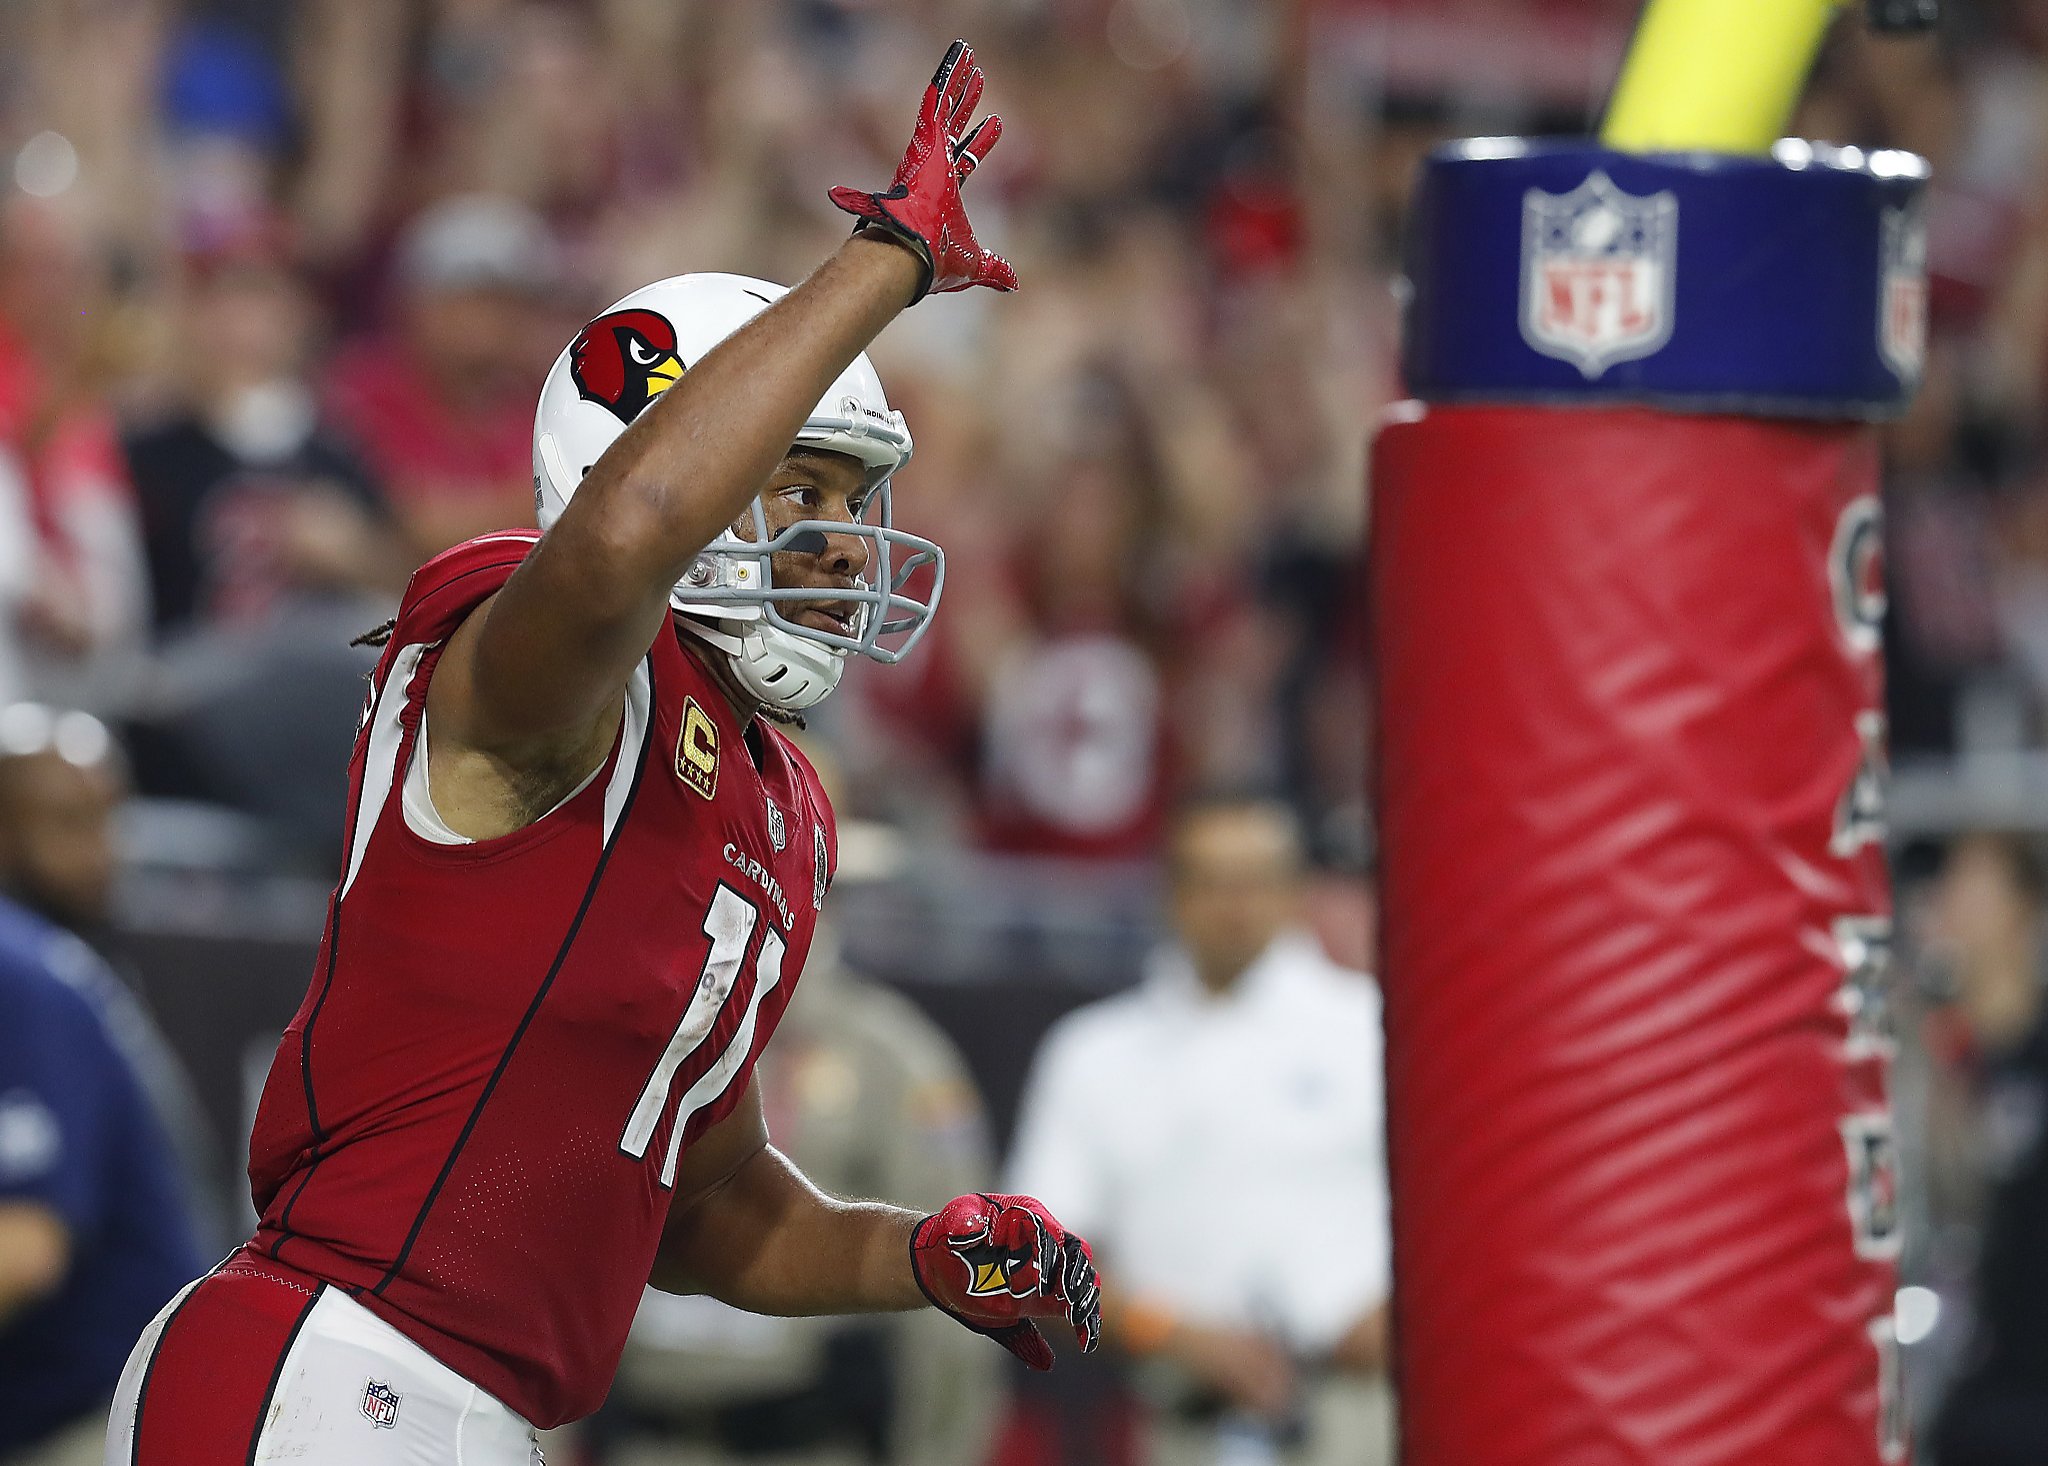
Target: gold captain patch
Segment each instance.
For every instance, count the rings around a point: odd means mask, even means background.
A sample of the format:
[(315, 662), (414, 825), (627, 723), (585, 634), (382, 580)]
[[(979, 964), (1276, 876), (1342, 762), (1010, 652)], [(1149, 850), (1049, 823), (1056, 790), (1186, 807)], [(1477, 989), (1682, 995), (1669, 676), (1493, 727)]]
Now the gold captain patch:
[(707, 800), (714, 798), (718, 773), (718, 737), (716, 725), (693, 698), (687, 698), (675, 756), (675, 771), (686, 783)]

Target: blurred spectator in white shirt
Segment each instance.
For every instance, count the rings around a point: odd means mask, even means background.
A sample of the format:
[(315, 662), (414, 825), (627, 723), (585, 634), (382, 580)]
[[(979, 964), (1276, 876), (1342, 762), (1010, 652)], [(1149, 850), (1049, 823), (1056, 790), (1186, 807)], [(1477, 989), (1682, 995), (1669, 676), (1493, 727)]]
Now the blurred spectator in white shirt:
[(1305, 886), (1300, 835), (1280, 805), (1222, 798), (1185, 807), (1175, 819), (1170, 848), (1175, 947), (1159, 953), (1137, 989), (1068, 1016), (1047, 1035), (1025, 1095), (1008, 1184), (1045, 1197), (1096, 1242), (1115, 1308), (1107, 1336), (1140, 1362), (1138, 1379), (1150, 1405), (1149, 1458), (1157, 1466), (1220, 1461), (1373, 1466), (1394, 1460), (1385, 1364), (1390, 1277), (1379, 996), (1368, 976), (1336, 966), (1299, 927)]

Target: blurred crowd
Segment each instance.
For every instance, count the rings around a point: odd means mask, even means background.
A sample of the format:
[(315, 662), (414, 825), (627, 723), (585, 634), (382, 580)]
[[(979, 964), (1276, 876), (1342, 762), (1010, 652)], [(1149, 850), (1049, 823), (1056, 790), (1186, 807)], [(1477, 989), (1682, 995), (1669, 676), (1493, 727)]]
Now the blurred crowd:
[[(420, 559), (474, 532), (528, 520), (530, 406), (547, 364), (588, 314), (650, 277), (701, 268), (796, 279), (843, 231), (824, 186), (879, 174), (937, 35), (974, 32), (1011, 131), (976, 187), (985, 230), (1022, 268), (1017, 297), (944, 301), (904, 318), (875, 354), (919, 441), (898, 498), (905, 524), (949, 546), (948, 606), (927, 649), (899, 674), (855, 677), (825, 722), (857, 806), (936, 842), (1091, 859), (1152, 857), (1171, 790), (1221, 786), (1277, 789), (1308, 819), (1320, 855), (1354, 859), (1362, 845), (1364, 427), (1399, 391), (1396, 296), (1401, 201), (1416, 158), (1463, 132), (1584, 130), (1626, 41), (1629, 0), (799, 0), (741, 6), (673, 0), (33, 0), (0, 13), (0, 153), (10, 158), (0, 240), (0, 694), (88, 707), (135, 731), (142, 790), (236, 803), (324, 848), (332, 813), (294, 787), (338, 747), (328, 715), (361, 665), (338, 633), (386, 605)], [(1890, 436), (1895, 754), (2039, 744), (2048, 671), (2048, 242), (2039, 6), (1978, 0), (1955, 7), (1941, 44), (1876, 43), (1844, 27), (1797, 125), (1806, 136), (1913, 147), (1935, 160), (1933, 349), (1925, 392)]]
[[(1184, 790), (1260, 790), (1292, 809), (1316, 863), (1354, 876), (1371, 857), (1361, 731), (1370, 725), (1363, 573), (1367, 426), (1396, 397), (1402, 203), (1417, 159), (1448, 136), (1587, 130), (1624, 51), (1635, 0), (18, 0), (0, 7), (0, 707), (25, 699), (97, 713), (126, 751), (121, 773), (144, 797), (233, 807), (261, 825), (283, 861), (318, 875), (336, 860), (345, 762), (371, 654), (349, 642), (385, 618), (416, 564), (473, 533), (531, 521), (529, 434), (539, 382), (584, 319), (651, 278), (702, 269), (796, 280), (845, 233), (825, 188), (881, 180), (943, 41), (974, 39), (1008, 131), (972, 187), (984, 239), (1017, 262), (1024, 290), (920, 304), (872, 353), (918, 444), (898, 484), (897, 522), (947, 546), (946, 604), (922, 650), (900, 669), (855, 668), (810, 731), (840, 771), (844, 813), (894, 826), (918, 847), (1049, 858), (1091, 871), (1153, 868)], [(2048, 747), (2048, 9), (2032, 0), (1956, 0), (1936, 40), (1877, 43), (1848, 26), (1829, 45), (1795, 131), (1832, 142), (1908, 147), (1931, 157), (1932, 342), (1925, 390), (1886, 435), (1892, 749), (1898, 763)], [(1948, 952), (2010, 911), (1962, 897), (1980, 854), (1945, 886), (1909, 887), (1901, 974), (1933, 1036), (1911, 1046), (1906, 1098), (1944, 1136), (1991, 1134), (2012, 1054), (2033, 1054), (2037, 1009), (2011, 996), (1985, 1022), (1912, 951)], [(986, 1123), (948, 1058), (801, 1055), (784, 1070), (792, 1125), (869, 1063), (896, 1075), (906, 1114), (936, 1137), (915, 1160), (988, 1166)], [(1936, 1174), (1928, 1245), (1906, 1267), (1949, 1312), (1934, 1380), (1970, 1369), (1961, 1303), (1995, 1185)], [(647, 1349), (732, 1355), (732, 1324), (654, 1318)], [(1255, 1348), (1231, 1340), (1209, 1352), (1225, 1397), (1274, 1395)], [(1362, 896), (1323, 928), (1350, 966), (1369, 960)], [(1995, 966), (2035, 993), (2040, 959), (2010, 939)], [(2009, 881), (2038, 925), (2039, 867), (2020, 859)], [(1977, 1151), (1937, 1142), (1952, 1171)]]
[[(657, 0), (305, 0), (292, 4), (53, 0), (6, 8), (0, 139), (14, 161), (0, 233), (0, 588), (0, 692), (87, 706), (140, 731), (143, 790), (228, 801), (327, 841), (332, 826), (288, 785), (335, 750), (323, 688), (350, 683), (346, 617), (373, 622), (420, 559), (472, 533), (530, 519), (528, 430), (537, 383), (581, 321), (625, 290), (666, 273), (709, 268), (796, 279), (844, 233), (825, 186), (880, 175), (940, 36), (974, 34), (1011, 130), (976, 185), (984, 231), (1019, 262), (1028, 288), (1013, 299), (942, 301), (903, 320), (875, 355), (919, 442), (899, 489), (902, 522), (949, 547), (948, 606), (927, 649), (897, 677), (858, 677), (826, 721), (857, 805), (938, 841), (1095, 860), (1152, 856), (1171, 789), (1218, 784), (1281, 790), (1313, 821), (1319, 851), (1355, 857), (1363, 835), (1359, 556), (1364, 423), (1395, 392), (1390, 267), (1399, 160), (1374, 161), (1374, 130), (1440, 132), (1452, 122), (1421, 90), (1378, 99), (1377, 14), (1217, 1), (725, 5)], [(1358, 55), (1324, 75), (1308, 56), (1340, 41)]]

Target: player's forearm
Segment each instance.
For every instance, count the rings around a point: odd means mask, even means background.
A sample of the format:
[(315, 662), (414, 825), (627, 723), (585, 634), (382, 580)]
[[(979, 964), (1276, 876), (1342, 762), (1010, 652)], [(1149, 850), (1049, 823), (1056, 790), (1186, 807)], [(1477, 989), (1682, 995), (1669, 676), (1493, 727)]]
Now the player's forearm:
[(880, 1203), (839, 1201), (819, 1191), (779, 1153), (764, 1146), (721, 1186), (671, 1220), (650, 1283), (666, 1291), (705, 1294), (750, 1312), (784, 1317), (908, 1310), (925, 1304), (909, 1267), (909, 1238), (919, 1214)]
[(733, 1289), (723, 1300), (753, 1312), (789, 1316), (806, 1316), (905, 1311), (926, 1306), (926, 1300), (917, 1288), (909, 1265), (909, 1240), (920, 1214), (885, 1204), (844, 1202), (821, 1197), (823, 1203), (792, 1219), (762, 1256), (762, 1265), (735, 1279)]

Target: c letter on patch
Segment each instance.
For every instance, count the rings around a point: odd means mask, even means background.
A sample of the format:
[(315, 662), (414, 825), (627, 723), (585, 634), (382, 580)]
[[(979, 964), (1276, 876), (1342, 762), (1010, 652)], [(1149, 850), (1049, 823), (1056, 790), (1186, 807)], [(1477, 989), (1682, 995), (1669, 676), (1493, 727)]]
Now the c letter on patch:
[(675, 756), (675, 772), (707, 801), (715, 795), (718, 771), (718, 736), (715, 724), (693, 698), (687, 698)]

